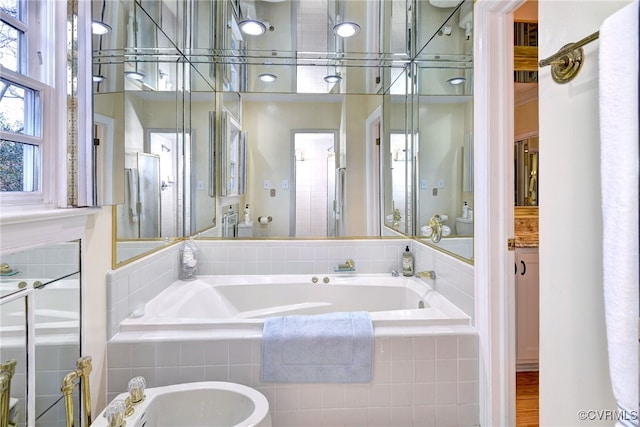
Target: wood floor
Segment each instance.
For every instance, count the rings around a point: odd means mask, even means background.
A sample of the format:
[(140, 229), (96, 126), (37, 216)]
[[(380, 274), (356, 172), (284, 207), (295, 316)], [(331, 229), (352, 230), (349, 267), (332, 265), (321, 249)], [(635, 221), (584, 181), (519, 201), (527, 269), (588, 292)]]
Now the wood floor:
[(538, 372), (516, 372), (516, 427), (528, 427), (539, 426), (539, 379)]

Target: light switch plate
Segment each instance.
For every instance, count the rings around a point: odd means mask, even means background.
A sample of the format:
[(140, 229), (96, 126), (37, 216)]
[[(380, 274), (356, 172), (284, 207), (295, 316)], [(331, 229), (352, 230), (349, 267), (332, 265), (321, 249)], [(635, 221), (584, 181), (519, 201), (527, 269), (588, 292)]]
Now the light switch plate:
[(264, 180), (263, 183), (263, 189), (270, 189), (270, 181), (268, 180)]

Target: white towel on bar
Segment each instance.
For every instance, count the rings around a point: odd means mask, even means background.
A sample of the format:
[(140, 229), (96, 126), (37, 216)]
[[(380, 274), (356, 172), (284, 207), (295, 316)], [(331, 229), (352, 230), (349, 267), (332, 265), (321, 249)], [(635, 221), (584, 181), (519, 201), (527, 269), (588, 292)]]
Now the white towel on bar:
[(612, 387), (619, 409), (627, 412), (628, 419), (618, 421), (618, 426), (638, 425), (637, 419), (633, 420), (631, 414), (638, 409), (638, 330), (639, 308), (639, 234), (638, 200), (639, 182), (638, 70), (638, 50), (639, 2), (637, 0), (605, 19), (600, 30), (600, 53), (599, 76), (601, 154), (601, 189), (602, 193), (604, 296), (609, 364)]

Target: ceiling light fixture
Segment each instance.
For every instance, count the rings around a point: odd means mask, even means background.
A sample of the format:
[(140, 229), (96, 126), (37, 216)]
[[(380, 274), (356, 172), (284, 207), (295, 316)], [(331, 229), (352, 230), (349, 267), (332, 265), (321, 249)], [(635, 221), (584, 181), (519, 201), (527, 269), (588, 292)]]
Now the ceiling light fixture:
[(336, 83), (342, 80), (342, 77), (340, 76), (341, 75), (337, 73), (335, 74), (331, 74), (324, 77), (324, 80), (328, 83)]
[(277, 80), (277, 76), (273, 74), (269, 73), (263, 73), (258, 75), (259, 79), (264, 82), (269, 83), (273, 82)]
[(467, 78), (459, 76), (461, 77), (454, 77), (447, 80), (448, 83), (452, 85), (459, 85), (464, 83), (465, 81), (466, 83), (466, 79)]
[(352, 37), (360, 31), (360, 27), (357, 23), (353, 22), (346, 21), (337, 24), (333, 27), (333, 31), (337, 36), (345, 38)]
[(240, 30), (244, 33), (250, 35), (256, 36), (264, 34), (267, 30), (267, 26), (262, 22), (255, 19), (245, 19), (239, 23)]
[(125, 71), (125, 77), (126, 77), (132, 80), (141, 81), (146, 77), (144, 73), (137, 71)]
[(104, 35), (110, 32), (112, 28), (107, 24), (101, 21), (96, 20), (92, 20), (92, 34), (97, 35)]

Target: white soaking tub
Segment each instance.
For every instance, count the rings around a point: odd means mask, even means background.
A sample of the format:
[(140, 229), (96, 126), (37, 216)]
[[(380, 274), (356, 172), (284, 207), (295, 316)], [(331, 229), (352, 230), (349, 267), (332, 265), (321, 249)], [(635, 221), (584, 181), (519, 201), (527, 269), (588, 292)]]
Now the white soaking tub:
[(375, 335), (406, 335), (409, 327), (415, 333), (422, 329), (437, 326), (470, 326), (470, 317), (434, 290), (425, 280), (412, 277), (394, 277), (390, 274), (346, 274), (306, 275), (288, 275), (200, 276), (194, 281), (177, 281), (147, 303), (141, 317), (129, 317), (120, 324), (120, 338), (127, 334), (131, 338), (163, 338), (159, 333), (199, 331), (229, 337), (257, 337), (261, 335), (264, 319), (268, 317), (298, 314), (317, 314), (333, 312), (369, 311), (373, 322)]

